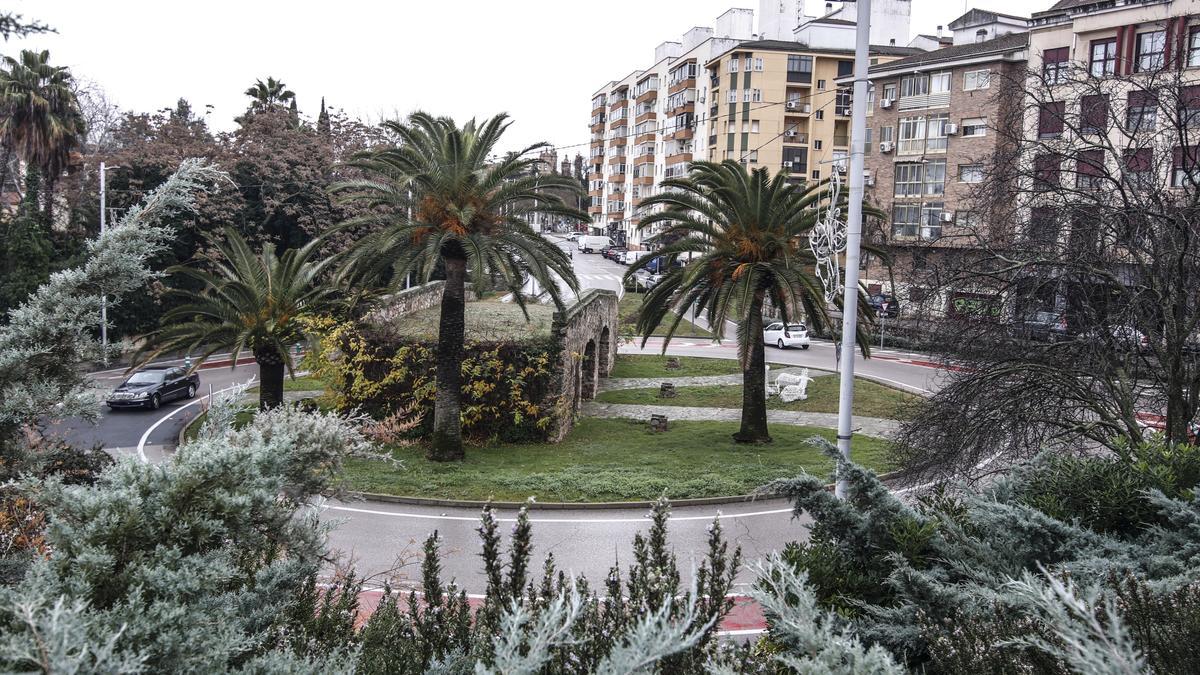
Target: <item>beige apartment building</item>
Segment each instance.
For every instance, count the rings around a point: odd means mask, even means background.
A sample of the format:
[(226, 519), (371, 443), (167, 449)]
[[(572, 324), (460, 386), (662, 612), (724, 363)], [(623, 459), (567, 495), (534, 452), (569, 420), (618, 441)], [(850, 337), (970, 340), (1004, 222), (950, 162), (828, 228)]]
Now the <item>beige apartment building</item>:
[[(711, 60), (706, 67), (711, 101), (707, 111), (710, 120), (706, 157), (712, 161), (737, 160), (753, 168), (766, 167), (773, 173), (783, 170), (802, 183), (827, 178), (836, 167), (844, 168), (849, 154), (850, 124), (850, 88), (837, 86), (838, 78), (853, 74), (853, 51), (817, 49), (794, 41), (752, 41), (741, 43)], [(884, 63), (921, 51), (909, 47), (875, 46), (871, 48), (872, 62)]]

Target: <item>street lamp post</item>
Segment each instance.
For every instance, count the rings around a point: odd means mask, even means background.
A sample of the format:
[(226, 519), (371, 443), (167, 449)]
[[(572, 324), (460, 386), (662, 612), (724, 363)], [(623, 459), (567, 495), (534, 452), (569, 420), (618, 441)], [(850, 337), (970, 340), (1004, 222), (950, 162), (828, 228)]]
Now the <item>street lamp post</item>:
[[(114, 169), (119, 167), (108, 167), (103, 161), (99, 163), (100, 205), (100, 236), (104, 235), (106, 231), (106, 172), (108, 168)], [(107, 318), (107, 294), (102, 292), (101, 301), (101, 323), (100, 328), (102, 348), (102, 358), (104, 365), (108, 366), (108, 341)]]
[[(871, 0), (860, 0), (857, 6), (856, 39), (852, 103), (851, 142), (844, 293), (843, 297), (840, 386), (837, 443), (840, 454), (847, 462), (851, 457), (853, 388), (854, 384), (854, 349), (856, 344), (860, 249), (862, 229), (862, 204), (864, 196), (864, 152), (866, 128), (866, 107), (868, 80)], [(843, 471), (839, 468), (835, 493), (840, 498), (845, 498), (848, 487)]]

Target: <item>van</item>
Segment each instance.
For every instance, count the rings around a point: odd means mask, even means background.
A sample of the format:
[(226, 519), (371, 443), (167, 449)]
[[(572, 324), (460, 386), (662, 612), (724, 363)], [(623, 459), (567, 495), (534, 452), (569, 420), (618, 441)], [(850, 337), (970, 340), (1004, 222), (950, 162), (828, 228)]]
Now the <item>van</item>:
[(597, 235), (585, 235), (579, 237), (578, 244), (581, 252), (586, 253), (594, 253), (599, 251), (606, 246), (612, 246), (613, 242), (610, 237)]

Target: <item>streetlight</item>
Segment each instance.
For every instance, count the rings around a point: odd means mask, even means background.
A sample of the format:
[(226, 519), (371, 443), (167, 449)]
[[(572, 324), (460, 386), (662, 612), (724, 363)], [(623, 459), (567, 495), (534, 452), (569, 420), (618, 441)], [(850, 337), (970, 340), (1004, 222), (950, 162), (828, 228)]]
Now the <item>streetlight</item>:
[[(118, 166), (107, 167), (105, 162), (101, 161), (99, 165), (100, 199), (100, 234), (102, 238), (106, 231), (106, 170), (122, 168)], [(108, 365), (107, 307), (107, 297), (102, 291), (101, 303), (101, 327), (102, 357), (104, 365)]]

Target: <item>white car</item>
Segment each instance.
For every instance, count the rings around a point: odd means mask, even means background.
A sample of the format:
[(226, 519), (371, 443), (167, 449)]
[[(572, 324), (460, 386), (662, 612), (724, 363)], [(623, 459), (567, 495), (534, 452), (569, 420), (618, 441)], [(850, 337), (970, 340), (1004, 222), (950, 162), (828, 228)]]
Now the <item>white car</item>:
[(771, 344), (781, 349), (792, 347), (798, 347), (802, 349), (808, 349), (810, 345), (810, 339), (807, 332), (807, 328), (804, 324), (796, 323), (785, 325), (781, 322), (775, 322), (768, 325), (764, 330), (763, 338), (764, 344)]

